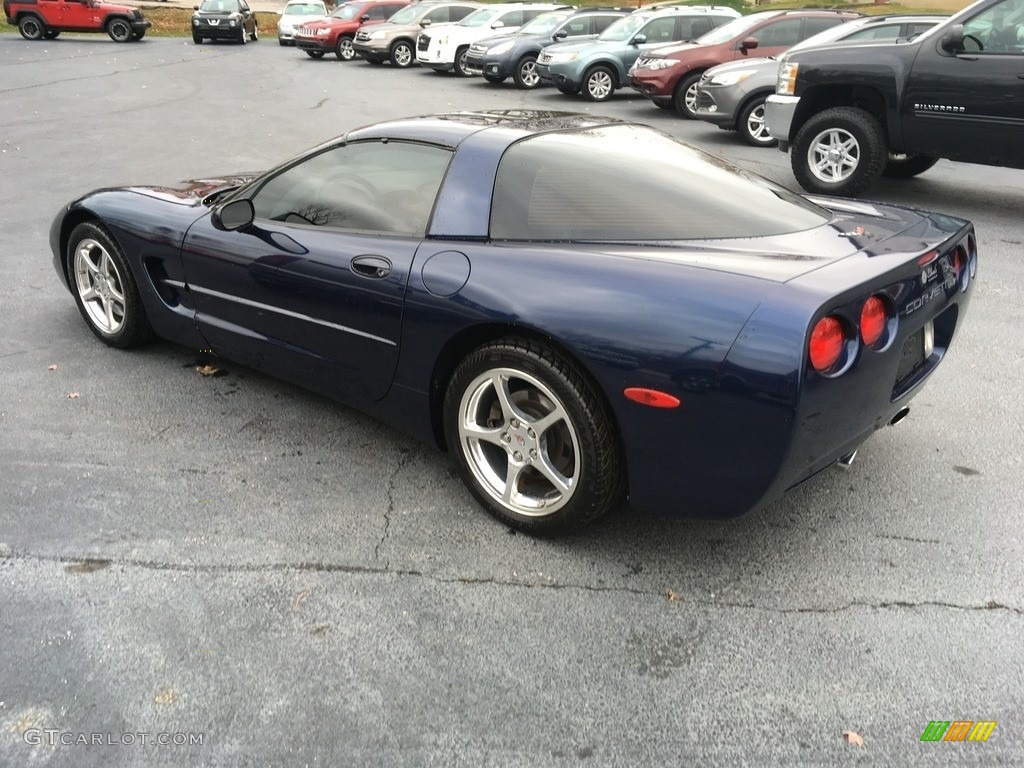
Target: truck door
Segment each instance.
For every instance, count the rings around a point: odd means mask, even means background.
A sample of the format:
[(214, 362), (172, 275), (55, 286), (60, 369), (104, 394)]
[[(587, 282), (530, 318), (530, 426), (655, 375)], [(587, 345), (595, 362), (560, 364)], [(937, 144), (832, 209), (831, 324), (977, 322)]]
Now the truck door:
[(945, 28), (924, 40), (911, 70), (901, 108), (906, 145), (918, 154), (941, 156), (950, 159), (1020, 167), (1024, 162), (1024, 59), (1024, 0), (1001, 0), (964, 21), (964, 43), (953, 51), (945, 50), (942, 42)]

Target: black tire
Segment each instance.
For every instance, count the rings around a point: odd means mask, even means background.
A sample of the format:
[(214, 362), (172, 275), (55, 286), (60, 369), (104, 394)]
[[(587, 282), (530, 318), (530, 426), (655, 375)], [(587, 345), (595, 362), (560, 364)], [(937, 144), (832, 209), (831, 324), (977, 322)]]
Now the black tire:
[(203, 38), (197, 34), (193, 33), (192, 37), (194, 44), (200, 44), (203, 42)]
[[(121, 249), (105, 229), (95, 223), (87, 222), (76, 226), (69, 237), (65, 259), (73, 295), (81, 313), (91, 331), (105, 343), (112, 347), (127, 348), (149, 341), (154, 335), (142, 304), (132, 271)], [(89, 265), (94, 265), (98, 269), (92, 270)], [(90, 287), (95, 295), (89, 296)]]
[(115, 42), (122, 43), (131, 41), (134, 35), (131, 25), (127, 20), (120, 18), (114, 18), (107, 23), (106, 30), (110, 39)]
[(466, 61), (468, 54), (469, 46), (461, 46), (456, 51), (453, 69), (456, 75), (460, 77), (467, 77), (471, 75), (466, 68)]
[(44, 35), (44, 39), (49, 40), (56, 39), (60, 34), (60, 30), (47, 30)]
[(890, 178), (905, 179), (914, 177), (928, 170), (936, 164), (940, 159), (922, 155), (909, 155), (902, 158), (894, 158), (890, 157), (881, 175)]
[(540, 86), (541, 81), (535, 70), (537, 58), (536, 54), (527, 54), (520, 58), (516, 64), (513, 73), (513, 78), (517, 87), (521, 89), (534, 89)]
[(252, 35), (252, 42), (259, 42), (258, 29), (258, 24), (254, 23)]
[(485, 80), (489, 83), (497, 85), (503, 83), (507, 79), (506, 76), (484, 74), (483, 76)]
[(653, 101), (654, 105), (658, 108), (662, 110), (669, 111), (674, 111), (675, 107), (673, 102), (665, 102)]
[[(795, 178), (803, 189), (812, 193), (845, 196), (857, 196), (878, 179), (888, 160), (887, 140), (882, 125), (878, 119), (862, 109), (851, 107), (834, 107), (813, 116), (799, 129), (791, 149), (791, 164)], [(832, 162), (832, 170), (837, 162), (842, 166), (835, 172), (827, 174), (826, 169), (815, 170), (810, 155), (820, 156), (827, 148), (826, 142), (833, 141), (848, 145), (841, 156)]]
[(350, 61), (355, 58), (355, 53), (353, 45), (353, 37), (346, 35), (338, 37), (335, 48), (335, 54), (338, 60), (346, 62)]
[(416, 60), (415, 51), (411, 42), (407, 40), (397, 40), (392, 45), (389, 52), (389, 59), (392, 65), (397, 68), (407, 68), (413, 65)]
[(769, 134), (764, 120), (764, 112), (767, 94), (763, 94), (754, 98), (742, 108), (737, 121), (737, 131), (746, 143), (756, 147), (777, 147), (778, 141)]
[(702, 76), (702, 72), (691, 72), (678, 83), (673, 95), (673, 105), (677, 114), (686, 119), (696, 119), (695, 103), (696, 87)]
[(289, 44), (286, 40), (279, 38), (279, 45), (283, 47), (285, 47)]
[(241, 45), (247, 44), (248, 40), (248, 35), (245, 28), (244, 22), (239, 29), (239, 33), (236, 42)]
[[(553, 534), (575, 529), (613, 508), (624, 496), (625, 483), (620, 445), (613, 416), (595, 385), (576, 365), (546, 344), (525, 338), (508, 338), (489, 343), (469, 354), (457, 367), (446, 390), (443, 418), (447, 443), (468, 488), (489, 513), (510, 526), (536, 534)], [(507, 376), (507, 390), (515, 411), (509, 412), (497, 399), (491, 374)], [(493, 441), (461, 435), (462, 426), (482, 422), (486, 429), (496, 429)], [(541, 434), (532, 432), (532, 424), (559, 408), (563, 415)], [(560, 487), (537, 468), (543, 465), (558, 472), (564, 485)]]
[(600, 102), (607, 101), (615, 91), (617, 85), (615, 72), (609, 67), (604, 65), (596, 65), (587, 70), (583, 77), (580, 91), (585, 99), (594, 102)]
[(379, 66), (383, 64), (383, 61), (382, 61), (378, 59), (365, 59), (363, 60), (367, 63), (375, 66)]
[(46, 29), (45, 25), (39, 17), (33, 14), (26, 14), (21, 17), (18, 22), (18, 26), (21, 36), (27, 40), (35, 41), (43, 38), (46, 33)]
[(137, 32), (133, 35), (132, 41), (141, 41), (145, 36), (145, 30)]
[(322, 51), (312, 50), (305, 50), (304, 52), (310, 57), (314, 59), (322, 59), (326, 53)]

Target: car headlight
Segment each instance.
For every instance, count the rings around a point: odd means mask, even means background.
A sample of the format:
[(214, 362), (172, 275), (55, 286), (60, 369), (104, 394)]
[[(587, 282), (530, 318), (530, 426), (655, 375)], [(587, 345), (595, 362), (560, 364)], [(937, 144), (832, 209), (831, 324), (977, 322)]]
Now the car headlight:
[(198, 26), (200, 22), (198, 18), (194, 17), (193, 16), (192, 22), (193, 26)]
[(384, 31), (375, 31), (368, 34), (369, 39), (381, 39), (385, 37), (387, 33)]
[(328, 28), (321, 28), (317, 30), (316, 31), (316, 36), (326, 36), (330, 33)]
[(710, 85), (729, 86), (735, 85), (745, 80), (754, 74), (754, 70), (741, 70), (739, 71), (726, 73), (712, 76), (708, 81)]
[(229, 19), (229, 27), (233, 27), (236, 26), (236, 20), (234, 19)]
[(648, 60), (648, 61), (644, 68), (646, 69), (655, 71), (667, 69), (675, 66), (681, 62), (679, 60), (668, 58), (661, 58), (659, 59)]
[(791, 63), (783, 61), (780, 66), (777, 84), (777, 93), (784, 95), (794, 95), (799, 66), (799, 63)]
[(579, 52), (565, 53), (561, 53), (555, 52), (550, 54), (550, 63), (563, 63), (575, 60), (579, 58)]
[(499, 44), (487, 50), (488, 55), (501, 55), (511, 50), (515, 46), (515, 41), (510, 40)]

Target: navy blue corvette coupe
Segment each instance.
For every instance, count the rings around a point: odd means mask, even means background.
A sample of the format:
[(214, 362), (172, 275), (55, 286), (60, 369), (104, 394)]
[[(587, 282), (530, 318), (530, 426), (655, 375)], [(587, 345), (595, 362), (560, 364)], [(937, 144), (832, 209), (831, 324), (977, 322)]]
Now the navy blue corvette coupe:
[(352, 131), (264, 174), (166, 187), (103, 189), (71, 202), (55, 219), (50, 235), (55, 264), (92, 332), (110, 346), (129, 347), (158, 336), (258, 368), (351, 404), (452, 452), (471, 491), (488, 511), (510, 525), (542, 534), (577, 526), (627, 499), (633, 506), (722, 518), (754, 509), (853, 453), (876, 429), (905, 417), (909, 401), (945, 355), (967, 308), (978, 260), (973, 226), (965, 221), (888, 205), (801, 197), (644, 126), (590, 116), (541, 112), (453, 114), (388, 122)]

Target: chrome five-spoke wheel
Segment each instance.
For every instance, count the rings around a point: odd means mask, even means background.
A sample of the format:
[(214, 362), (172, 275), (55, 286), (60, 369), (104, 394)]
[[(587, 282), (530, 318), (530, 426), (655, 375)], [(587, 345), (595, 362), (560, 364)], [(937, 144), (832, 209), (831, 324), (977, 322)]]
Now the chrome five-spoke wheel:
[(618, 435), (610, 409), (589, 377), (564, 355), (536, 339), (510, 338), (492, 342), (468, 354), (454, 371), (445, 396), (443, 413), (446, 443), (457, 461), (466, 485), (489, 512), (509, 525), (536, 533), (551, 533), (575, 528), (607, 511), (623, 497), (625, 481)]
[(575, 491), (580, 452), (578, 438), (564, 407), (552, 391), (534, 376), (509, 368), (495, 368), (480, 375), (467, 387), (460, 403), (459, 431), (462, 449), (470, 469), (483, 489), (510, 511), (530, 517), (548, 515), (567, 504)]
[(104, 334), (115, 335), (122, 329), (125, 319), (125, 300), (122, 278), (107, 249), (95, 239), (87, 238), (75, 245), (74, 258), (74, 276), (76, 290), (90, 321), (97, 330)]

